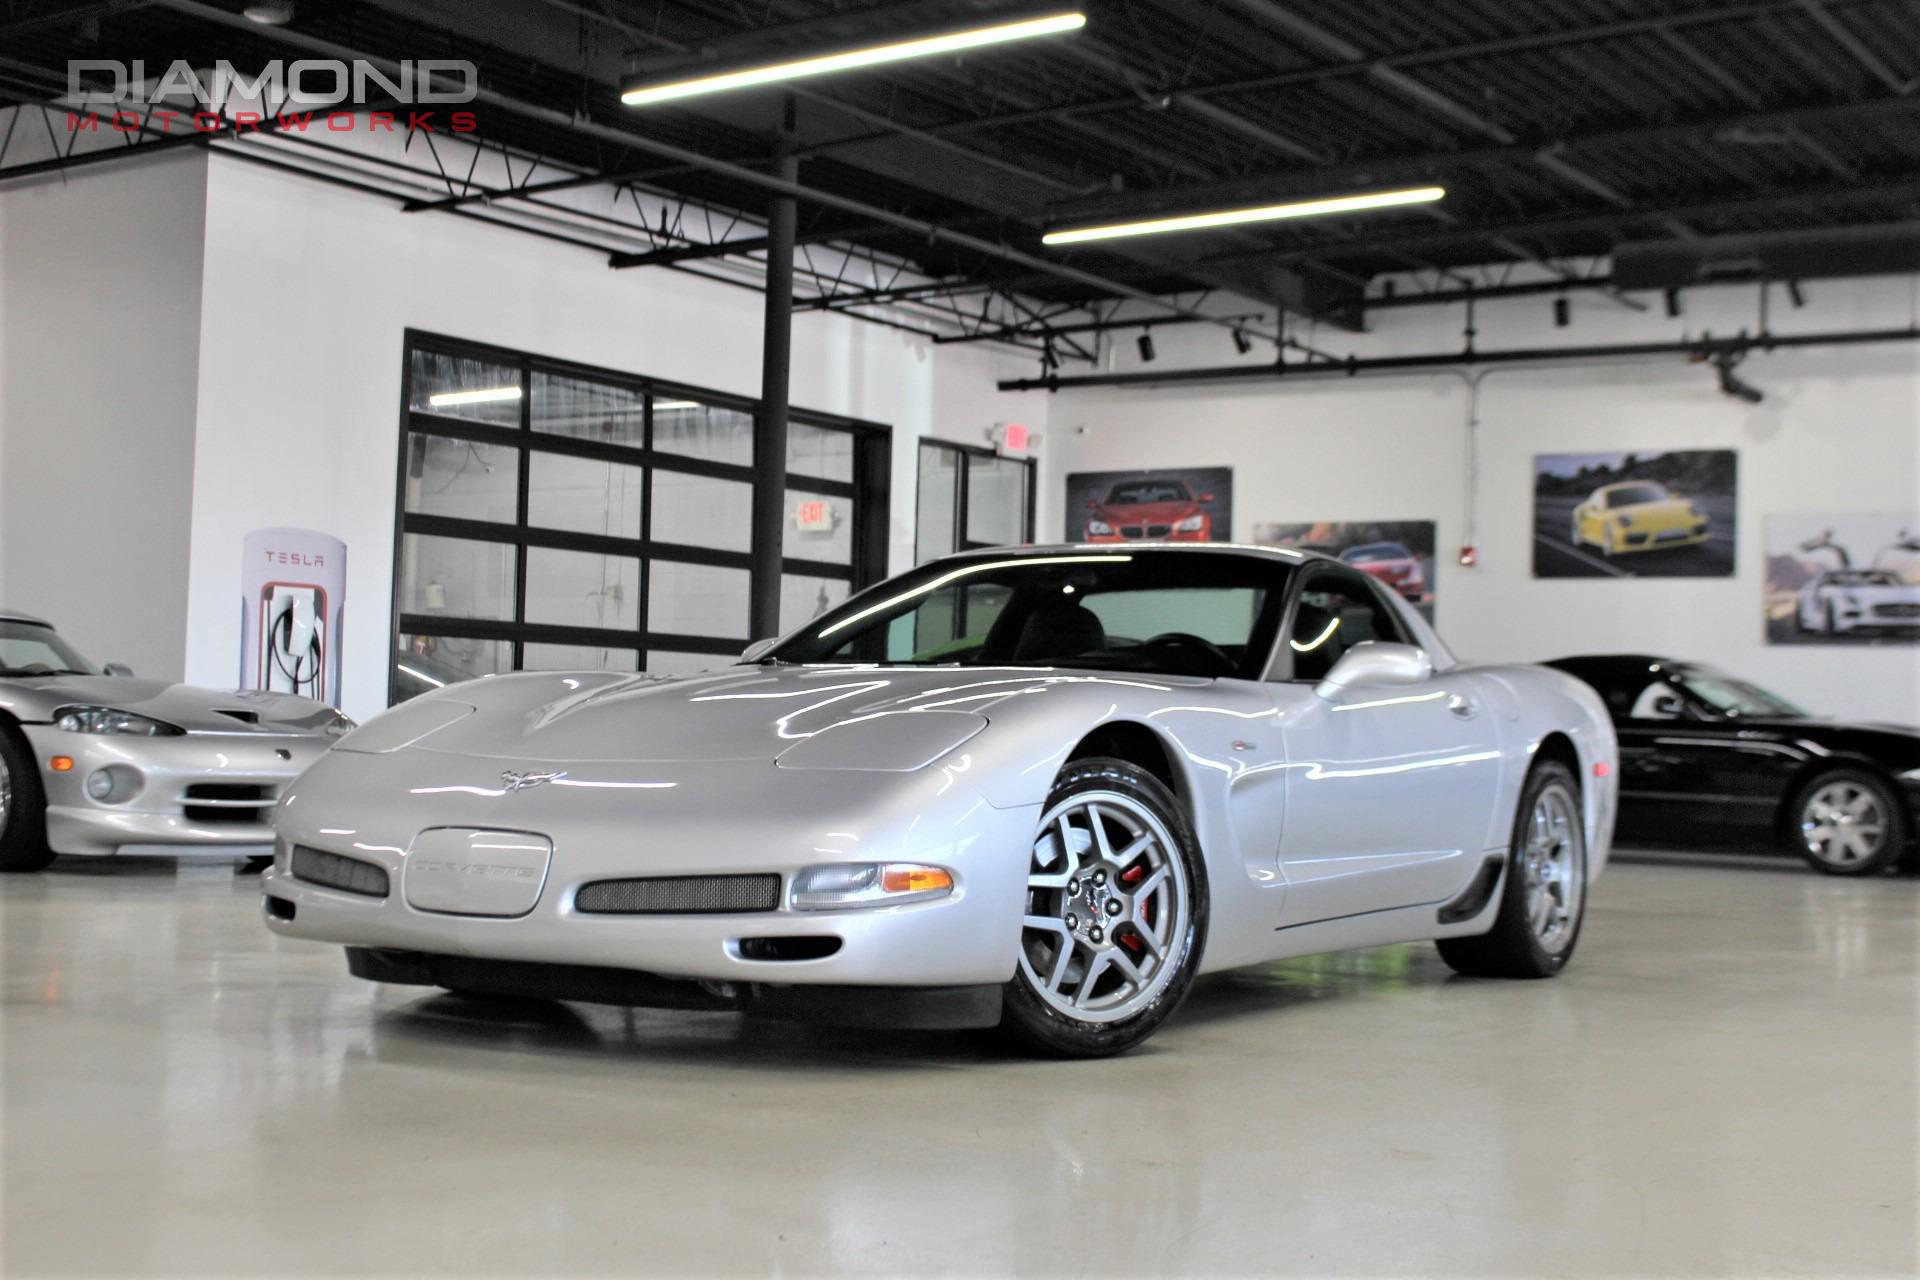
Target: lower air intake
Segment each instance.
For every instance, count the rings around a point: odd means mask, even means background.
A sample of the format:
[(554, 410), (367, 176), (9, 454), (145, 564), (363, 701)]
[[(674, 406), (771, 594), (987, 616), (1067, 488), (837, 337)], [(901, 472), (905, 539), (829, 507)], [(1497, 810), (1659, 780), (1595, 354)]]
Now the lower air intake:
[(361, 860), (302, 846), (295, 845), (291, 855), (290, 870), (295, 878), (308, 883), (370, 897), (385, 897), (389, 894), (390, 882), (387, 872), (378, 866)]
[(779, 874), (758, 874), (640, 878), (594, 881), (580, 887), (575, 898), (576, 911), (590, 914), (698, 914), (767, 912), (778, 906), (781, 882)]

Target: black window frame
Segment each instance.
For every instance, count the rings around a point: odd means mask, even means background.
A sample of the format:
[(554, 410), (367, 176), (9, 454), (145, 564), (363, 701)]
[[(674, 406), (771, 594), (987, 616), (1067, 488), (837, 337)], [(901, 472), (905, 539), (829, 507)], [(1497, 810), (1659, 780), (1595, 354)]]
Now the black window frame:
[(1033, 545), (1036, 525), (1037, 463), (1035, 459), (1018, 457), (989, 448), (923, 436), (916, 459), (915, 529), (915, 564), (923, 563), (918, 545), (919, 515), (926, 498), (925, 486), (917, 482), (922, 470), (918, 464), (928, 450), (942, 450), (958, 454), (958, 464), (955, 468), (952, 547), (942, 555), (989, 549), (1002, 544), (972, 540), (967, 537), (968, 505), (972, 464), (976, 459), (1015, 463), (1026, 469), (1026, 479), (1021, 544)]
[[(652, 651), (738, 657), (751, 636), (704, 636), (652, 631), (648, 623), (655, 562), (677, 563), (753, 571), (752, 551), (731, 551), (653, 539), (653, 476), (661, 471), (760, 485), (766, 474), (757, 458), (752, 466), (716, 461), (656, 449), (654, 437), (654, 401), (682, 399), (757, 416), (761, 402), (753, 398), (411, 328), (403, 331), (389, 628), (388, 704), (398, 701), (400, 680), (391, 656), (401, 651), (401, 636), (499, 641), (507, 644), (511, 670), (522, 670), (527, 644), (577, 645), (635, 651), (642, 671)], [(781, 574), (846, 581), (849, 597), (886, 577), (890, 502), (891, 428), (885, 424), (793, 406), (791, 422), (850, 434), (854, 439), (852, 480), (785, 471), (785, 487), (852, 503), (851, 557), (848, 564), (783, 555)], [(511, 620), (442, 617), (403, 610), (405, 539), (410, 534), (480, 541), (511, 546), (515, 569)], [(639, 539), (535, 527), (528, 525), (532, 457), (540, 452), (642, 467), (647, 474)], [(526, 622), (527, 558), (533, 547), (635, 558), (640, 564), (637, 625), (633, 630)], [(513, 524), (407, 511), (409, 450), (416, 435), (513, 449), (519, 467)], [(414, 352), (483, 361), (515, 369), (522, 389), (517, 425), (509, 427), (411, 408)], [(533, 430), (532, 384), (536, 374), (603, 384), (643, 396), (643, 433), (640, 447)]]
[(1295, 576), (1290, 588), (1279, 631), (1275, 637), (1274, 654), (1266, 679), (1273, 683), (1297, 683), (1306, 678), (1296, 677), (1293, 651), (1290, 644), (1301, 598), (1317, 581), (1327, 578), (1358, 585), (1390, 623), (1393, 643), (1412, 644), (1417, 643), (1386, 593), (1375, 578), (1337, 562), (1323, 562), (1305, 565)]

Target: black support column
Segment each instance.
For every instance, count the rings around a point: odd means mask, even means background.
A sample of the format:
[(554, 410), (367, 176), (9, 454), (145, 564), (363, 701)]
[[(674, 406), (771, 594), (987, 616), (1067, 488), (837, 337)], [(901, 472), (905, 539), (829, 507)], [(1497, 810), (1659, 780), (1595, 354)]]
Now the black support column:
[[(768, 223), (761, 401), (754, 432), (755, 483), (752, 506), (752, 586), (749, 629), (754, 640), (772, 636), (779, 632), (782, 550), (785, 515), (785, 462), (788, 436), (794, 251), (796, 228), (796, 201), (789, 195), (777, 194), (772, 199)], [(773, 175), (787, 182), (797, 181), (798, 165), (794, 141), (794, 100), (787, 96), (785, 129), (777, 146)]]

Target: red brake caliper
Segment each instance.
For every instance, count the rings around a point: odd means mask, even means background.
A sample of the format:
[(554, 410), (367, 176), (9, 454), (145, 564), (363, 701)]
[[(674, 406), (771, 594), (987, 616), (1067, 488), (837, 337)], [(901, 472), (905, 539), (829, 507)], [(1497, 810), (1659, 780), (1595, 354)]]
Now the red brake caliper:
[[(1145, 876), (1146, 870), (1143, 865), (1136, 865), (1121, 874), (1118, 878), (1120, 883), (1129, 886), (1139, 883)], [(1138, 954), (1143, 948), (1144, 944), (1136, 932), (1128, 931), (1117, 940), (1130, 951)], [(1142, 905), (1143, 921), (1150, 924), (1151, 902)]]

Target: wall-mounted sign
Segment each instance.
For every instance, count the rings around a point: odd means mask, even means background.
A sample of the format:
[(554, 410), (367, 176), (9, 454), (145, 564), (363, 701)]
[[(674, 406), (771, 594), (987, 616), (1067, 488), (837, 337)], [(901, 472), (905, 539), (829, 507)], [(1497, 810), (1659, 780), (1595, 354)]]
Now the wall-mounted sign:
[(808, 499), (797, 504), (793, 512), (793, 519), (798, 532), (832, 532), (837, 523), (837, 513), (831, 502), (821, 499)]
[(1016, 423), (996, 423), (988, 432), (989, 439), (999, 453), (1023, 457), (1039, 445), (1040, 436), (1025, 425)]
[(243, 542), (241, 688), (293, 693), (340, 705), (340, 638), (344, 595), (345, 543), (329, 535), (301, 529), (265, 529), (252, 531)]

